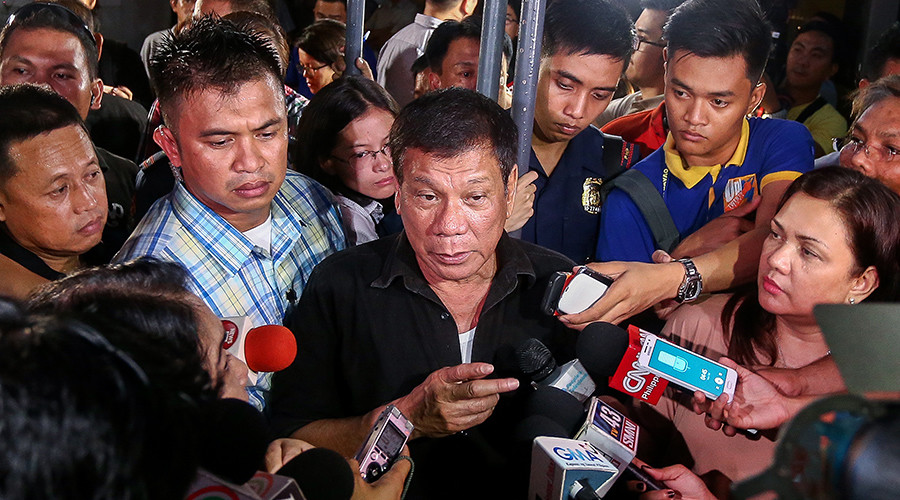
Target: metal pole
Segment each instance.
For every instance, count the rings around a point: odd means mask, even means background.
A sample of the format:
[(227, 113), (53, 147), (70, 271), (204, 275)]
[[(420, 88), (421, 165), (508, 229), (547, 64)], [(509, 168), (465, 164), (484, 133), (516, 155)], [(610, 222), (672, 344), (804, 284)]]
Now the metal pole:
[(360, 75), (361, 71), (356, 66), (356, 60), (362, 56), (363, 35), (365, 10), (365, 0), (348, 0), (347, 5), (347, 19), (346, 32), (345, 55), (345, 69), (344, 74), (349, 76), (356, 75)]
[[(517, 46), (517, 52), (511, 114), (518, 128), (518, 149), (517, 162), (519, 176), (524, 175), (528, 170), (530, 160), (534, 113), (534, 107), (540, 62), (546, 0), (522, 0), (520, 27)], [(521, 237), (521, 230), (513, 231), (510, 235), (517, 238)]]
[(506, 0), (486, 0), (482, 22), (477, 87), (477, 91), (495, 101), (498, 99), (499, 85), (499, 79), (502, 57), (503, 36), (505, 31)]
[(519, 151), (517, 158), (520, 176), (527, 171), (530, 158), (536, 88), (537, 87), (546, 0), (522, 0), (520, 27), (517, 48), (517, 55), (511, 112), (514, 120), (518, 127)]

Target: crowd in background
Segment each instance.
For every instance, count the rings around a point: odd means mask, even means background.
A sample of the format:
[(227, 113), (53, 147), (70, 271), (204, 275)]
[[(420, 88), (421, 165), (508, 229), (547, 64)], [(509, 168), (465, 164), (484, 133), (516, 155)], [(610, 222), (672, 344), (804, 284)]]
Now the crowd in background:
[[(742, 431), (778, 429), (816, 398), (848, 391), (812, 311), (816, 305), (900, 300), (900, 21), (892, 25), (855, 61), (843, 21), (823, 11), (788, 29), (787, 11), (752, 0), (643, 0), (635, 13), (611, 0), (550, 0), (544, 20), (529, 159), (517, 161), (517, 127), (511, 116), (521, 4), (508, 0), (497, 100), (476, 94), (484, 3), (477, 0), (387, 0), (366, 5), (366, 37), (352, 73), (345, 62), (347, 6), (344, 0), (317, 0), (306, 7), (269, 0), (169, 0), (176, 24), (146, 37), (140, 52), (102, 36), (92, 0), (40, 0), (17, 9), (0, 32), (0, 479), (0, 498), (183, 498), (202, 469), (243, 484), (215, 465), (221, 422), (244, 418), (259, 430), (249, 469), (275, 472), (312, 449), (328, 447), (350, 460), (352, 498), (521, 498), (526, 493), (531, 442), (518, 431), (533, 392), (514, 355), (527, 339), (540, 339), (560, 363), (573, 359), (579, 332), (594, 321), (637, 325), (738, 371), (734, 401), (669, 390), (657, 407), (631, 401), (603, 386), (597, 393), (642, 425), (640, 456), (663, 489), (648, 492), (644, 482), (628, 485), (641, 498), (727, 498), (729, 485), (758, 473), (773, 462), (775, 442)], [(403, 453), (410, 456), (372, 484), (362, 480), (352, 457), (389, 403), (416, 426)], [(232, 349), (224, 320), (289, 327), (299, 352), (288, 368), (275, 372), (248, 368), (252, 363)], [(584, 265), (614, 280), (605, 296), (583, 311), (548, 316), (541, 303), (551, 276)]]

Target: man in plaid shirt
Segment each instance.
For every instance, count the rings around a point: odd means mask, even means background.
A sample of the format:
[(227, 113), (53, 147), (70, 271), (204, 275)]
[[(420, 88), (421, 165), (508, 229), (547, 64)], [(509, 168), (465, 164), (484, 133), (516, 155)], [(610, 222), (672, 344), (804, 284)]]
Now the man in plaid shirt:
[[(203, 17), (178, 35), (167, 39), (159, 49), (151, 67), (151, 75), (166, 125), (154, 131), (154, 138), (180, 173), (181, 179), (170, 194), (155, 202), (116, 257), (117, 262), (148, 255), (182, 264), (190, 274), (190, 288), (220, 317), (248, 316), (252, 325), (279, 324), (302, 290), (313, 267), (330, 254), (345, 247), (339, 218), (326, 189), (303, 175), (287, 171), (287, 121), (277, 56), (273, 47), (260, 36), (239, 29), (227, 21)], [(270, 374), (261, 374), (255, 386), (248, 388), (251, 402), (262, 411), (270, 384)]]

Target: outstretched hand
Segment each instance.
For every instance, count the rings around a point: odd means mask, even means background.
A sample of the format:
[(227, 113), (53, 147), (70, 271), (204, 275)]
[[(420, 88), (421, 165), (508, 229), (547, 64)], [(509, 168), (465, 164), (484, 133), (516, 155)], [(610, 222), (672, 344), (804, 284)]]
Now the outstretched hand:
[(595, 263), (587, 264), (591, 269), (614, 279), (613, 283), (602, 298), (587, 310), (578, 314), (560, 316), (560, 321), (575, 329), (581, 330), (590, 322), (601, 321), (617, 324), (647, 309), (663, 300), (675, 297), (684, 276), (685, 270), (681, 264), (676, 262), (660, 264), (652, 264), (636, 262), (620, 262)]
[(493, 372), (493, 366), (486, 363), (468, 363), (439, 369), (432, 373), (408, 395), (397, 400), (393, 403), (414, 424), (415, 428), (412, 438), (424, 436), (431, 437), (441, 437), (468, 429), (485, 421), (492, 413), (499, 400), (499, 394), (517, 389), (519, 384), (516, 378), (492, 379), (484, 379)]

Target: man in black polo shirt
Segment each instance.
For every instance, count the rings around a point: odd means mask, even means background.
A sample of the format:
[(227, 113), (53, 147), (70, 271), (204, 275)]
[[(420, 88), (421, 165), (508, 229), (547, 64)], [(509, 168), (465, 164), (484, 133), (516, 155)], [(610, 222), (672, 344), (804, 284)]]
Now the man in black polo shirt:
[(590, 124), (609, 105), (623, 70), (627, 66), (634, 44), (632, 24), (624, 11), (607, 0), (573, 0), (551, 3), (547, 8), (535, 105), (532, 151), (527, 173), (523, 176), (522, 183), (533, 180), (536, 188), (533, 207), (534, 215), (522, 226), (521, 239), (561, 252), (578, 263), (593, 259), (599, 226), (599, 205), (588, 201), (599, 199), (591, 195), (608, 176), (603, 163), (603, 135)]
[[(92, 32), (74, 13), (57, 4), (47, 3), (33, 3), (18, 9), (0, 34), (0, 84), (29, 83), (47, 85), (73, 105), (84, 120), (91, 109), (98, 109), (103, 98), (103, 83), (98, 77), (98, 49)], [(138, 168), (134, 163), (100, 148), (95, 148), (106, 186), (109, 215), (104, 228), (102, 242), (84, 258), (90, 265), (107, 263), (128, 237), (135, 226), (131, 210)]]
[(405, 227), (404, 233), (334, 254), (315, 268), (295, 312), (284, 321), (297, 335), (299, 355), (291, 367), (275, 375), (270, 404), (275, 431), (353, 455), (385, 405), (393, 402), (416, 427), (409, 445), (416, 469), (408, 498), (522, 498), (527, 486), (527, 467), (512, 467), (513, 428), (522, 415), (518, 405), (531, 389), (519, 387), (515, 348), (528, 338), (539, 338), (562, 362), (573, 358), (575, 333), (540, 312), (540, 302), (549, 277), (557, 271), (571, 269), (572, 262), (558, 253), (507, 237), (502, 228), (514, 204), (516, 179), (516, 131), (512, 120), (496, 103), (469, 90), (454, 88), (429, 93), (405, 107), (394, 124), (389, 143), (400, 188), (395, 201)]

